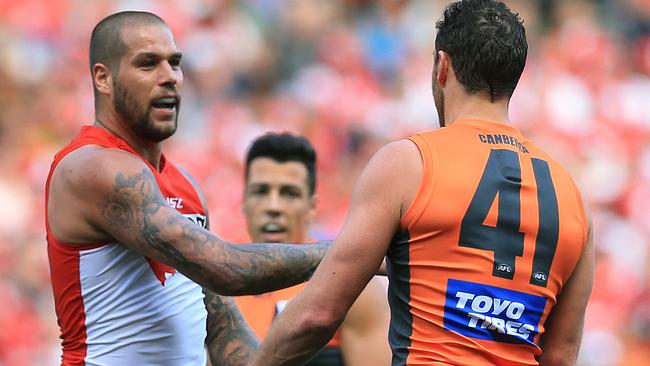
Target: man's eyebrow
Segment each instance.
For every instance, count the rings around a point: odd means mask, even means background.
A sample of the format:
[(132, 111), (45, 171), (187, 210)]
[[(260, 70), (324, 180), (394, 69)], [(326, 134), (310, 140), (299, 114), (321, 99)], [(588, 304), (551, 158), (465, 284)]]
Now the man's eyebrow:
[(159, 58), (161, 57), (159, 54), (152, 52), (144, 52), (136, 54), (134, 58), (137, 59)]
[(266, 182), (252, 182), (248, 185), (252, 187), (268, 186), (270, 184)]
[(292, 188), (296, 188), (300, 189), (301, 188), (301, 184), (297, 183), (284, 183), (280, 185), (282, 186), (280, 187)]
[[(136, 60), (151, 59), (160, 59), (164, 57), (158, 53), (152, 52), (142, 52), (135, 55), (134, 59)], [(182, 58), (182, 52), (178, 51), (173, 53), (168, 57), (171, 59), (178, 59)]]

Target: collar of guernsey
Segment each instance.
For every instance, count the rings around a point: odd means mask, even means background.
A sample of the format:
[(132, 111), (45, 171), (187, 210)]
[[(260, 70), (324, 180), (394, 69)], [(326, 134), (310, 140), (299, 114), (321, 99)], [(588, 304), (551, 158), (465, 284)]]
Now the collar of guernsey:
[(453, 122), (450, 126), (459, 126), (463, 125), (472, 126), (481, 129), (498, 129), (513, 134), (520, 135), (520, 131), (512, 125), (505, 122), (501, 122), (497, 121), (480, 119), (476, 118), (462, 118)]
[[(164, 153), (161, 157), (160, 164), (160, 172), (157, 171), (153, 165), (136, 152), (125, 140), (101, 128), (93, 126), (85, 126), (81, 128), (80, 137), (85, 136), (101, 143), (100, 146), (118, 148), (129, 152), (141, 159), (148, 167), (152, 172), (157, 182), (168, 166)], [(176, 273), (175, 269), (154, 259), (145, 256), (145, 258), (156, 277), (164, 287), (167, 276), (165, 274), (172, 275)]]

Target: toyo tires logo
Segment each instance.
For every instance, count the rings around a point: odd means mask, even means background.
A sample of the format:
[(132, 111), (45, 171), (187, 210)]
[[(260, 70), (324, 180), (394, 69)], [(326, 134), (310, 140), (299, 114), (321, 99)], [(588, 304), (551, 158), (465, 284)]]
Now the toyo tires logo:
[(471, 282), (449, 279), (446, 294), (444, 324), (445, 328), (473, 338), (483, 339), (509, 343), (528, 343), (534, 346), (534, 338), (539, 331), (539, 323), (546, 304), (546, 298), (512, 290)]

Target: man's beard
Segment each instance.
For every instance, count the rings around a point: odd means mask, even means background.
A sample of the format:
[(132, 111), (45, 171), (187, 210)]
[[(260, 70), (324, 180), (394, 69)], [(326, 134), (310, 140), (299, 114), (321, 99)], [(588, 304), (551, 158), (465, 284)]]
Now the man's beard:
[(174, 123), (172, 128), (159, 127), (150, 119), (151, 106), (149, 105), (145, 108), (141, 108), (136, 100), (123, 85), (115, 81), (114, 85), (115, 95), (113, 101), (115, 109), (121, 118), (131, 125), (138, 136), (149, 141), (160, 142), (168, 138), (174, 134), (177, 128), (178, 110), (180, 105), (176, 105), (176, 113), (174, 117)]

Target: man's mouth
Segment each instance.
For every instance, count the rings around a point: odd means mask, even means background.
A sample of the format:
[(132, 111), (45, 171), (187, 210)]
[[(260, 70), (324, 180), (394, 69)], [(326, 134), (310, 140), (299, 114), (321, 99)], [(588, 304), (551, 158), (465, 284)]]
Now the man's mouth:
[(179, 98), (174, 96), (169, 96), (167, 97), (155, 98), (151, 104), (154, 108), (168, 111), (172, 111), (177, 110), (177, 109), (179, 102)]
[(286, 230), (283, 226), (273, 223), (267, 223), (261, 227), (261, 232), (266, 233), (282, 233), (286, 231)]

